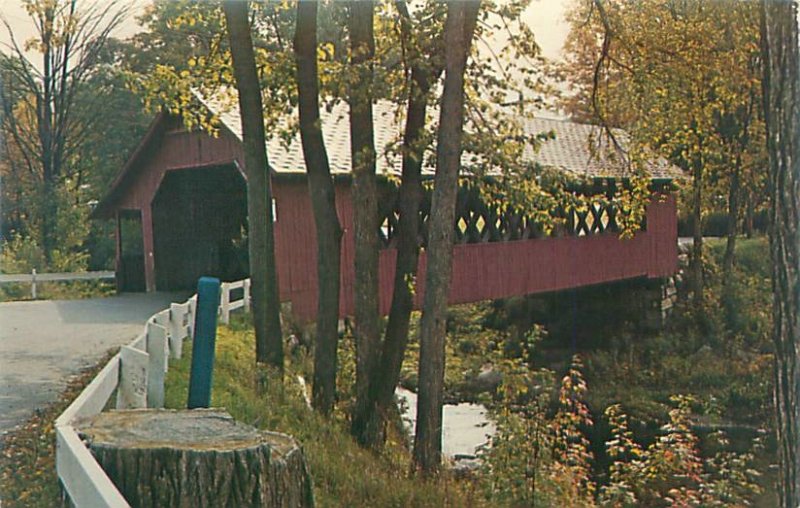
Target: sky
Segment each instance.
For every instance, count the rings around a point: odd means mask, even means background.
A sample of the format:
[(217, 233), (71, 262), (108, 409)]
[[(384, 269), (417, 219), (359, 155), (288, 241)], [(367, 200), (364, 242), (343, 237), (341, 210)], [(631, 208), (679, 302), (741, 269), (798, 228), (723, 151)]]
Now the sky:
[[(565, 8), (570, 4), (572, 0), (534, 0), (529, 8), (525, 13), (525, 19), (532, 28), (545, 57), (552, 59), (558, 58), (568, 29), (566, 22), (563, 20)], [(21, 43), (35, 35), (35, 30), (25, 10), (21, 0), (0, 0), (0, 15), (8, 21), (15, 34), (17, 41)], [(141, 30), (131, 16), (114, 35), (119, 38), (126, 38)], [(0, 46), (4, 52), (8, 50), (4, 46), (10, 42), (9, 36), (4, 26), (0, 26)], [(142, 0), (134, 0), (134, 4), (139, 11), (149, 2)], [(33, 53), (29, 53), (28, 57), (36, 64), (40, 57)]]
[(569, 29), (564, 17), (567, 8), (572, 4), (572, 0), (534, 0), (524, 15), (524, 19), (532, 29), (545, 57), (554, 61), (560, 57), (563, 44)]

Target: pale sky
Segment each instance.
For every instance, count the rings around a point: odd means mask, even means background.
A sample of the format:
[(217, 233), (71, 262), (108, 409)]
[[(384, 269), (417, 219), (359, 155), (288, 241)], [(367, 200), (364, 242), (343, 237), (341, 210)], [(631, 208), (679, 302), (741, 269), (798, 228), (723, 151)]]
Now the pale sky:
[[(35, 27), (27, 13), (21, 0), (0, 0), (0, 17), (5, 18), (11, 27), (18, 45), (23, 48), (25, 42), (36, 35)], [(140, 27), (132, 16), (124, 22), (113, 35), (118, 38), (126, 38), (140, 31)], [(0, 23), (0, 51), (6, 53), (10, 52), (8, 45), (11, 41), (6, 26)], [(33, 64), (40, 68), (41, 56), (32, 51), (25, 54)], [(130, 4), (134, 5), (137, 13), (141, 11), (142, 7), (150, 2), (143, 0), (132, 0)], [(93, 4), (97, 2), (79, 1), (79, 4)], [(105, 0), (96, 0), (101, 4)]]
[[(536, 38), (543, 51), (544, 56), (551, 59), (558, 58), (568, 29), (567, 25), (563, 18), (565, 9), (572, 0), (534, 0), (525, 14), (525, 19), (533, 30)], [(15, 33), (17, 41), (21, 44), (35, 34), (34, 28), (24, 8), (21, 0), (0, 0), (0, 15), (8, 21)], [(132, 17), (114, 34), (119, 38), (126, 38), (141, 30)], [(5, 26), (0, 26), (0, 47), (10, 42)], [(134, 0), (134, 4), (139, 12), (149, 2), (145, 0)], [(35, 65), (40, 58), (33, 53), (28, 55)], [(7, 52), (7, 48), (3, 48), (3, 52)]]
[(524, 15), (524, 19), (532, 29), (545, 57), (552, 60), (559, 58), (566, 37), (569, 29), (564, 17), (567, 8), (572, 4), (572, 0), (534, 0)]

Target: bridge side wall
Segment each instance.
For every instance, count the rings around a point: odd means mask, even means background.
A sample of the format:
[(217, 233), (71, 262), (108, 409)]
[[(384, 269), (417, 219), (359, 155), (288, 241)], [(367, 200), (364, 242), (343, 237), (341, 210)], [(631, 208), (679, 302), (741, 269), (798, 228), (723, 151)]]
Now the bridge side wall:
[[(580, 237), (568, 237), (456, 245), (454, 249), (453, 274), (450, 303), (461, 303), (554, 291), (638, 277), (656, 278), (673, 274), (677, 268), (677, 216), (674, 196), (665, 196), (649, 205), (647, 215), (647, 230), (638, 233), (631, 239), (623, 240), (613, 233)], [(301, 321), (313, 320), (317, 307), (316, 240), (310, 202), (304, 181), (289, 182), (278, 180), (274, 184), (278, 216), (275, 229), (276, 245), (282, 299), (291, 301), (294, 315)], [(354, 252), (351, 202), (348, 186), (340, 183), (337, 187), (337, 209), (343, 230), (340, 316), (353, 315)], [(381, 251), (379, 271), (381, 312), (387, 315), (391, 302), (396, 252), (393, 248)], [(417, 306), (422, 303), (426, 257), (423, 251), (418, 265)]]

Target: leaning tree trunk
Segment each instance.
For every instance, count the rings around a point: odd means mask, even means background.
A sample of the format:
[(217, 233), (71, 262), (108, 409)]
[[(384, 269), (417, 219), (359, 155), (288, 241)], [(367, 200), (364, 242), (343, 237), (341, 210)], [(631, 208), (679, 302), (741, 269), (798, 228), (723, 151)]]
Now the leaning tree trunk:
[(419, 247), (418, 235), (419, 227), (419, 208), (422, 195), (421, 176), (422, 150), (416, 149), (424, 126), (427, 101), (422, 92), (412, 85), (412, 89), (424, 97), (409, 99), (408, 113), (404, 143), (402, 182), (399, 192), (400, 217), (397, 229), (397, 254), (392, 301), (379, 361), (374, 364), (369, 380), (369, 400), (354, 417), (354, 433), (360, 444), (374, 447), (382, 444), (384, 435), (383, 429), (387, 412), (393, 402), (395, 388), (398, 382), (408, 338), (410, 318), (414, 303), (414, 286), (412, 282), (417, 270)]
[[(407, 112), (403, 144), (402, 179), (398, 197), (399, 219), (396, 232), (397, 244), (397, 253), (392, 300), (379, 360), (373, 366), (373, 371), (370, 376), (368, 400), (354, 416), (353, 426), (355, 435), (360, 444), (376, 448), (382, 446), (385, 439), (385, 426), (392, 407), (408, 339), (411, 313), (414, 305), (415, 287), (413, 282), (417, 269), (419, 253), (419, 210), (423, 192), (421, 178), (424, 148), (421, 142), (424, 132), (429, 93), (432, 85), (437, 81), (443, 70), (440, 54), (422, 55), (419, 49), (419, 41), (412, 40), (410, 14), (404, 2), (397, 2), (400, 19), (401, 34), (411, 63)], [(438, 50), (442, 45), (440, 37), (433, 46)]]
[(764, 108), (770, 171), (770, 250), (772, 262), (773, 306), (773, 336), (775, 352), (775, 409), (780, 469), (778, 493), (781, 507), (796, 508), (800, 503), (800, 230), (800, 123), (800, 53), (798, 46), (797, 3), (793, 2), (764, 0), (762, 8), (762, 45), (764, 68), (763, 88)]
[(234, 73), (238, 92), (242, 128), (248, 201), (249, 255), (254, 325), (256, 337), (256, 360), (283, 371), (283, 346), (280, 319), (280, 305), (274, 247), (271, 182), (269, 177), (263, 117), (263, 106), (257, 73), (248, 17), (248, 5), (247, 1), (227, 0), (223, 4), (229, 34)]
[(441, 465), (442, 414), (445, 353), (446, 313), (451, 277), (455, 209), (462, 147), (464, 95), (464, 75), (477, 17), (480, 1), (453, 0), (449, 3), (445, 28), (445, 75), (437, 143), (437, 163), (429, 226), (425, 291), (420, 333), (419, 376), (419, 387), (416, 428), (413, 455), (413, 469), (426, 476), (437, 474)]
[(319, 286), (314, 359), (312, 406), (324, 415), (331, 413), (335, 401), (340, 281), (340, 245), (342, 233), (335, 205), (335, 188), (331, 177), (328, 157), (322, 134), (319, 110), (319, 93), (317, 59), (317, 1), (298, 2), (296, 28), (294, 43), (298, 86), (300, 132), (316, 229), (317, 245), (317, 273)]
[(76, 428), (98, 462), (123, 496), (132, 507), (177, 507), (208, 508), (225, 506), (238, 507), (309, 507), (314, 505), (311, 479), (302, 449), (289, 435), (257, 430), (250, 426), (237, 423), (223, 410), (132, 410), (107, 412), (76, 422)]

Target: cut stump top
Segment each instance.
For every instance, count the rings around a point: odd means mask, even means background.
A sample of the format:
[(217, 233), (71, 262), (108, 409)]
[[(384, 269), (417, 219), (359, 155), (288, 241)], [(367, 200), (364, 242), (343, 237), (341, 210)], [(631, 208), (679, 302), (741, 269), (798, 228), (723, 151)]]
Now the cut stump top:
[(170, 410), (164, 409), (136, 409), (111, 411), (75, 421), (73, 425), (86, 443), (93, 447), (106, 447), (136, 449), (167, 449), (191, 451), (229, 451), (257, 447), (266, 444), (279, 454), (284, 455), (297, 448), (295, 441), (288, 435), (260, 430), (248, 425), (237, 422), (224, 410), (217, 409)]

